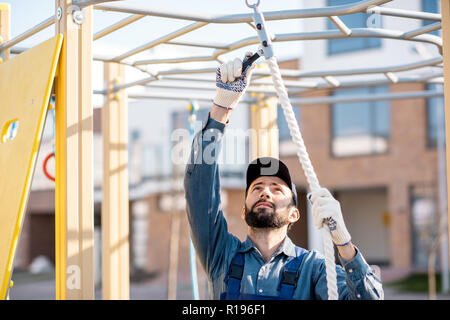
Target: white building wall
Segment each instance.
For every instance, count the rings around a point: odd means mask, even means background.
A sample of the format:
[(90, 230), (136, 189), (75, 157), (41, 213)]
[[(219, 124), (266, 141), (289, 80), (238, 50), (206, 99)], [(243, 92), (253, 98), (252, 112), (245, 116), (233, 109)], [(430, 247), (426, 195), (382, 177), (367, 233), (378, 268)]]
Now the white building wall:
[[(344, 70), (357, 68), (376, 67), (384, 67), (392, 65), (399, 65), (424, 60), (414, 49), (415, 46), (422, 46), (421, 43), (410, 41), (390, 39), (382, 39), (381, 47), (344, 53), (329, 55), (327, 53), (327, 40), (309, 40), (304, 42), (304, 48), (301, 65), (303, 70), (311, 71), (314, 70)], [(422, 26), (422, 20), (409, 19), (405, 18), (386, 16), (381, 16), (381, 21), (382, 29), (401, 31), (409, 31)], [(396, 0), (385, 4), (382, 7), (397, 8), (407, 10), (422, 11), (420, 0)], [(327, 18), (311, 18), (303, 20), (304, 32), (314, 32), (327, 30)], [(304, 8), (315, 8), (328, 6), (326, 0), (309, 1), (305, 0), (303, 3)], [(439, 55), (436, 46), (429, 44), (423, 44), (429, 55), (428, 59)]]
[(338, 199), (340, 203), (346, 225), (352, 237), (352, 241), (361, 251), (368, 262), (389, 262), (389, 223), (387, 211), (387, 197), (386, 190), (379, 190), (366, 190), (344, 191), (338, 193)]

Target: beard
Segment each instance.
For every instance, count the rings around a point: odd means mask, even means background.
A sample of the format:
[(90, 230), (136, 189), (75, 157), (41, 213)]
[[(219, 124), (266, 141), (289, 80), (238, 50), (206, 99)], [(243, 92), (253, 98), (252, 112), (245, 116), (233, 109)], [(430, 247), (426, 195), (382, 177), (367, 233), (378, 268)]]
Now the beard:
[[(288, 224), (288, 218), (287, 214), (285, 215), (277, 213), (277, 209), (274, 203), (269, 201), (263, 200), (259, 200), (249, 209), (245, 205), (245, 220), (248, 226), (255, 228), (280, 228)], [(266, 202), (271, 204), (273, 208), (264, 208), (266, 207), (255, 208), (260, 202)]]

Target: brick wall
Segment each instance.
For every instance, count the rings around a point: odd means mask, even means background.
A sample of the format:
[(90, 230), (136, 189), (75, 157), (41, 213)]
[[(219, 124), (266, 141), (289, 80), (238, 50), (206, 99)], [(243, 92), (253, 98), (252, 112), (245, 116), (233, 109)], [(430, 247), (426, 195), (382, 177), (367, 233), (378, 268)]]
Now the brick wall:
[[(388, 207), (391, 223), (390, 227), (391, 265), (398, 267), (410, 267), (412, 250), (411, 246), (409, 188), (413, 184), (436, 184), (437, 178), (437, 155), (435, 150), (426, 148), (426, 99), (404, 99), (391, 101), (391, 132), (388, 152), (384, 154), (365, 156), (357, 156), (338, 158), (331, 156), (331, 106), (326, 104), (316, 105), (302, 105), (301, 110), (301, 130), (309, 154), (321, 185), (330, 189), (366, 188), (386, 186), (388, 190)], [(306, 181), (297, 157), (289, 157), (284, 159), (291, 170), (295, 183), (302, 187), (306, 187)], [(422, 91), (425, 87), (421, 84), (397, 84), (390, 86), (390, 92)], [(328, 95), (328, 91), (322, 90), (307, 95), (308, 97)]]

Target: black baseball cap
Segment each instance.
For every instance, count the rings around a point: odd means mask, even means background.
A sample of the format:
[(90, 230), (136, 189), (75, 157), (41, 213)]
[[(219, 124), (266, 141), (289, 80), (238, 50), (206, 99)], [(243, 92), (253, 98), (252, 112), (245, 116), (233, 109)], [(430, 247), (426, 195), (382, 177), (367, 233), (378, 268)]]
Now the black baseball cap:
[(275, 176), (279, 178), (284, 181), (291, 190), (293, 194), (294, 201), (296, 206), (298, 205), (297, 194), (295, 186), (292, 182), (290, 174), (288, 168), (281, 160), (271, 157), (261, 157), (252, 161), (248, 166), (246, 174), (246, 196), (250, 186), (253, 181), (262, 176)]

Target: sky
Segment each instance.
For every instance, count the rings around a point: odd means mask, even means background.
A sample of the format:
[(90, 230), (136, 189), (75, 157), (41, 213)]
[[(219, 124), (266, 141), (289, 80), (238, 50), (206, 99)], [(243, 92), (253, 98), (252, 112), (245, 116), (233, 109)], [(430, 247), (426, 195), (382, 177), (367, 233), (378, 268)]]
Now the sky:
[[(93, 47), (93, 55), (114, 57), (192, 23), (187, 21), (154, 17), (146, 17), (128, 26), (94, 42)], [(144, 130), (142, 137), (144, 140), (161, 141), (161, 136), (167, 135), (170, 121), (170, 110), (184, 108), (186, 103), (182, 101), (154, 100), (130, 101), (129, 121)], [(246, 6), (245, 0), (229, 0), (225, 1), (195, 0), (184, 1), (176, 0), (126, 0), (118, 3), (129, 3), (157, 9), (209, 15), (249, 14), (254, 11)], [(55, 0), (0, 0), (0, 2), (9, 3), (11, 8), (11, 37), (14, 38), (55, 14)], [(246, 24), (211, 24), (177, 39), (181, 40), (229, 44), (242, 39), (256, 36), (256, 32)], [(212, 54), (214, 49), (178, 46), (162, 45), (132, 57), (130, 61), (151, 58), (181, 57)], [(128, 14), (94, 10), (93, 25), (93, 34), (130, 15)], [(302, 0), (261, 0), (259, 7), (262, 12), (296, 9), (301, 8)], [(272, 34), (288, 33), (301, 31), (302, 25), (300, 20), (287, 20), (283, 21), (268, 21), (267, 26)], [(300, 42), (283, 43), (274, 43), (275, 52), (278, 58), (283, 59), (297, 57), (301, 54), (302, 48)], [(54, 25), (21, 42), (16, 46), (28, 48), (36, 45), (54, 36)], [(157, 71), (162, 69), (216, 67), (220, 64), (216, 60), (205, 64), (197, 62), (187, 64), (155, 65), (148, 66), (150, 70)], [(104, 89), (103, 72), (103, 66), (101, 62), (94, 61), (92, 73), (94, 91)], [(125, 83), (148, 77), (148, 75), (127, 66)], [(253, 51), (257, 50), (257, 45), (252, 45), (221, 56), (225, 61), (237, 57), (243, 56), (246, 51)], [(93, 95), (93, 106), (98, 108), (104, 104), (103, 95)], [(132, 87), (127, 92), (136, 92), (149, 90), (143, 87)], [(148, 118), (154, 118), (157, 113), (159, 120), (149, 125)], [(46, 125), (44, 136), (52, 134), (51, 128)], [(150, 105), (156, 108), (148, 109)]]
[[(93, 43), (93, 55), (114, 57), (192, 23), (188, 21), (154, 17), (146, 17)], [(252, 13), (252, 9), (248, 8), (244, 0), (211, 1), (205, 0), (191, 0), (187, 1), (173, 0), (126, 0), (118, 3), (129, 3), (157, 9), (211, 15), (224, 15), (246, 13)], [(11, 37), (17, 36), (55, 14), (55, 0), (0, 0), (11, 5)], [(229, 44), (242, 39), (256, 36), (256, 32), (246, 24), (210, 24), (191, 33), (177, 38), (181, 40)], [(132, 57), (127, 61), (133, 61), (151, 58), (160, 58), (181, 57), (212, 54), (214, 49), (162, 45)], [(128, 16), (130, 14), (94, 10), (93, 29), (94, 33)], [(261, 0), (259, 7), (261, 11), (274, 11), (296, 9), (300, 8), (303, 0), (281, 0), (277, 1)], [(300, 20), (286, 20), (284, 21), (270, 21), (266, 23), (272, 34), (299, 32), (302, 27)], [(302, 49), (300, 42), (274, 44), (275, 52), (279, 59), (286, 59), (300, 56)], [(54, 25), (16, 45), (20, 47), (32, 47), (54, 35)], [(152, 65), (148, 67), (152, 71), (158, 71), (162, 69), (181, 68), (197, 68), (219, 66), (217, 61), (206, 63), (196, 63), (169, 65)], [(103, 89), (103, 70), (100, 62), (94, 62), (93, 69), (93, 84), (94, 90)], [(221, 56), (225, 61), (233, 58), (243, 56), (246, 51), (253, 51), (257, 50), (257, 45), (252, 45)], [(133, 69), (127, 71), (127, 82), (149, 76)], [(96, 96), (94, 100), (94, 105), (101, 105), (101, 97)], [(136, 92), (143, 88), (134, 88)]]

